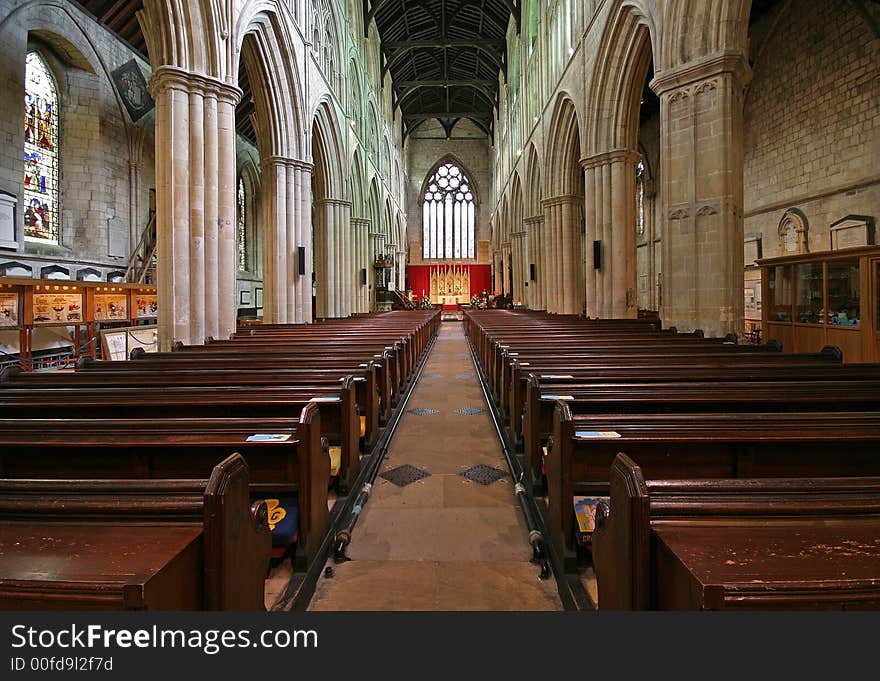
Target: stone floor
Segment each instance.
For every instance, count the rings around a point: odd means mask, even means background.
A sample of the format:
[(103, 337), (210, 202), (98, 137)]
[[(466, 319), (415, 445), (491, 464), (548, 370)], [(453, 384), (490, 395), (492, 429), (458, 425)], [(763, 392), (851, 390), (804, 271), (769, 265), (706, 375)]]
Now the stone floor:
[[(528, 534), (499, 443), (478, 382), (460, 322), (445, 322), (398, 428), (347, 551), (350, 561), (339, 565), (329, 562), (334, 575), (320, 578), (309, 609), (313, 610), (562, 610), (554, 580), (540, 581), (538, 567), (529, 562)], [(479, 463), (501, 472), (500, 479), (485, 485), (459, 475)], [(402, 466), (411, 466), (429, 475), (401, 486), (383, 476)]]

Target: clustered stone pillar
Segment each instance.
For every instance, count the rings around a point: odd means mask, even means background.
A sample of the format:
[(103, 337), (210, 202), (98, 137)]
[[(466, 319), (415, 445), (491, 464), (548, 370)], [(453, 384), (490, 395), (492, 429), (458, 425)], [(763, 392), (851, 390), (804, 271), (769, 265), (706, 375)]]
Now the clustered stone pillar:
[(406, 294), (406, 282), (407, 254), (406, 250), (401, 250), (401, 246), (398, 246), (398, 250), (396, 252), (397, 274), (398, 278), (397, 286), (398, 290), (405, 294)]
[[(312, 319), (312, 276), (311, 165), (294, 159), (272, 156), (262, 159), (262, 197), (265, 220), (263, 249), (264, 315), (264, 323), (309, 323)], [(299, 246), (305, 249), (304, 268), (299, 272)]]
[(240, 89), (217, 80), (169, 66), (156, 68), (150, 79), (150, 89), (156, 104), (156, 210), (158, 253), (159, 349), (168, 351), (174, 341), (195, 344), (203, 343), (207, 337), (225, 338), (236, 330), (235, 278), (236, 260), (235, 181), (236, 177), (234, 109), (241, 95)]
[[(639, 159), (637, 152), (626, 150), (616, 150), (584, 159), (586, 195), (586, 244), (588, 253), (586, 275), (586, 315), (595, 318), (633, 318), (637, 316), (637, 271), (635, 193), (635, 169)], [(592, 253), (594, 240), (600, 242), (600, 268), (594, 268)]]
[(531, 277), (531, 264), (535, 265), (536, 274), (535, 281), (529, 280), (529, 308), (536, 310), (546, 310), (545, 277), (546, 272), (544, 258), (545, 247), (543, 241), (543, 229), (544, 219), (543, 215), (527, 217), (524, 221), (528, 235), (529, 253), (529, 277)]
[(543, 200), (545, 223), (545, 237), (544, 244), (548, 252), (546, 266), (550, 281), (545, 280), (544, 287), (548, 312), (563, 314), (581, 314), (583, 307), (582, 281), (583, 259), (580, 232), (580, 204), (583, 198), (576, 196), (565, 195)]
[(315, 239), (316, 285), (316, 316), (320, 318), (333, 318), (346, 317), (351, 314), (351, 300), (353, 264), (351, 231), (350, 226), (350, 202), (334, 199), (323, 199), (314, 202), (315, 218)]
[(512, 246), (513, 284), (513, 291), (514, 303), (521, 304), (525, 304), (525, 290), (524, 286), (526, 274), (525, 232), (522, 225), (516, 225), (513, 227), (519, 231), (511, 232)]
[[(371, 264), (369, 239), (370, 225), (370, 219), (355, 217), (351, 219), (353, 235), (354, 251), (355, 275), (353, 285), (353, 313), (366, 313), (370, 311), (370, 302), (369, 289)], [(362, 283), (362, 277), (365, 278), (366, 283)]]
[(503, 289), (503, 262), (501, 250), (495, 250), (493, 253), (493, 293), (501, 293)]
[(664, 324), (675, 325), (681, 330), (700, 328), (708, 335), (716, 336), (742, 332), (744, 305), (743, 286), (743, 89), (752, 75), (747, 62), (739, 55), (721, 55), (658, 73), (650, 85), (661, 99), (661, 181), (660, 202), (663, 260), (663, 304), (661, 312)]

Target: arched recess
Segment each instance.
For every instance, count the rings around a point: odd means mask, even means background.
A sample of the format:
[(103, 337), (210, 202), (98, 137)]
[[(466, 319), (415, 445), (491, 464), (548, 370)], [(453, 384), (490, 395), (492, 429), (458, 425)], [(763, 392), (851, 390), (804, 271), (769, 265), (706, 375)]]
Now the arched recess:
[(495, 220), (493, 232), (493, 285), (494, 293), (503, 295), (507, 293), (506, 289), (508, 280), (507, 271), (508, 266), (507, 253), (509, 248), (508, 235), (509, 230), (508, 221), (508, 196), (504, 194), (495, 215)]
[(346, 317), (351, 314), (352, 277), (353, 261), (349, 226), (350, 220), (350, 202), (344, 200), (342, 161), (346, 156), (339, 125), (333, 109), (327, 100), (323, 100), (317, 108), (312, 128), (312, 141), (313, 171), (312, 178), (314, 269), (316, 318)]
[(577, 111), (571, 98), (564, 92), (557, 97), (551, 116), (548, 137), (546, 144), (545, 189), (542, 204), (544, 216), (544, 245), (547, 277), (544, 282), (546, 294), (547, 311), (564, 314), (582, 314), (584, 295), (584, 263), (582, 225), (584, 186), (580, 162), (581, 154), (581, 138)]
[(546, 310), (546, 292), (544, 281), (547, 275), (543, 259), (545, 250), (542, 237), (544, 216), (541, 202), (543, 198), (542, 167), (539, 153), (534, 143), (530, 143), (526, 157), (524, 222), (526, 229), (526, 235), (528, 259), (526, 266), (528, 277), (528, 294), (526, 303), (530, 309)]
[[(253, 107), (252, 121), (260, 157), (261, 181), (260, 211), (263, 230), (263, 320), (267, 323), (306, 323), (312, 321), (312, 270), (311, 165), (306, 160), (305, 127), (306, 113), (299, 75), (294, 65), (299, 62), (289, 30), (293, 23), (288, 11), (283, 5), (265, 0), (255, 0), (245, 5), (236, 25), (236, 41), (239, 57), (251, 84)], [(299, 272), (298, 248), (306, 249), (305, 271)]]
[(638, 276), (636, 245), (636, 168), (642, 156), (639, 152), (640, 106), (653, 61), (652, 40), (653, 24), (646, 12), (634, 4), (618, 3), (612, 11), (601, 39), (593, 78), (588, 88), (588, 101), (608, 103), (607, 107), (590, 109), (586, 123), (586, 154), (583, 162), (586, 190), (585, 245), (599, 243), (599, 259), (586, 268), (586, 314), (591, 317), (636, 317), (638, 309)]

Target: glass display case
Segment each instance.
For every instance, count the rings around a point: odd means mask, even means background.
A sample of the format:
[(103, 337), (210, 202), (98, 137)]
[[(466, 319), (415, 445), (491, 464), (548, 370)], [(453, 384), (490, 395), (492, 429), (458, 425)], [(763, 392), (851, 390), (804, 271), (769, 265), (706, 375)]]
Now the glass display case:
[(838, 346), (843, 352), (845, 362), (880, 362), (880, 245), (757, 260), (762, 272), (762, 287), (765, 300), (762, 322), (765, 340), (776, 340), (782, 343), (784, 352), (817, 352), (825, 346)]

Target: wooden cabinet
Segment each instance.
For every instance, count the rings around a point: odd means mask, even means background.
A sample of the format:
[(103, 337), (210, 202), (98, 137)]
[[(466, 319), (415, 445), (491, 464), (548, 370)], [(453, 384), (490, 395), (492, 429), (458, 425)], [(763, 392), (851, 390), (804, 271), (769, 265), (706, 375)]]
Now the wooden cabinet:
[(763, 341), (778, 340), (786, 352), (816, 352), (829, 345), (840, 347), (846, 363), (880, 361), (880, 246), (864, 247), (758, 260), (762, 275), (763, 311), (762, 315)]

